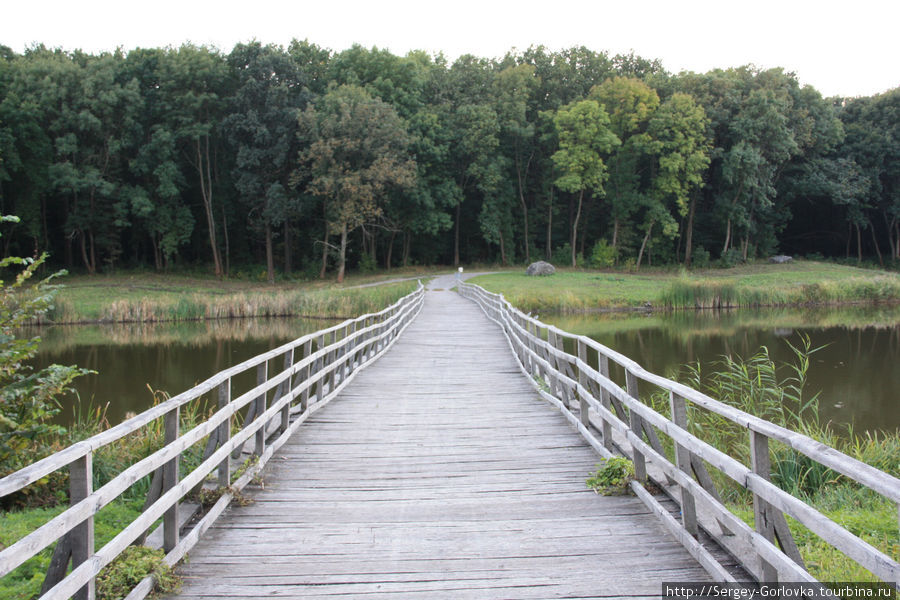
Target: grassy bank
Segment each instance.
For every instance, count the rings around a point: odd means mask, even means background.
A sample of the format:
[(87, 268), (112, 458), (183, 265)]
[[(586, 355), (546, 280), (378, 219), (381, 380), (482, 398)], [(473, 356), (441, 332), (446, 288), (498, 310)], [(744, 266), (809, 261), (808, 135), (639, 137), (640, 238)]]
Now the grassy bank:
[(890, 302), (900, 302), (900, 275), (827, 263), (800, 261), (783, 265), (761, 263), (726, 269), (673, 272), (668, 271), (639, 273), (563, 270), (550, 277), (530, 277), (519, 271), (474, 277), (471, 281), (491, 291), (502, 293), (514, 305), (526, 311), (584, 312), (598, 310), (636, 309), (649, 306), (656, 308), (711, 308)]
[[(819, 422), (818, 396), (805, 389), (810, 357), (815, 351), (804, 338), (794, 346), (795, 361), (776, 365), (765, 346), (750, 358), (725, 357), (706, 373), (701, 373), (696, 365), (686, 365), (682, 379), (684, 383), (730, 405), (779, 425), (793, 429), (895, 477), (900, 477), (900, 433), (839, 436), (827, 426)], [(772, 440), (770, 446), (772, 482), (790, 494), (801, 499), (851, 532), (896, 560), (900, 560), (900, 545), (897, 538), (897, 514), (895, 505), (883, 497), (779, 442)], [(879, 581), (871, 573), (821, 539), (802, 524), (788, 517), (788, 523), (809, 572), (820, 581)], [(746, 464), (750, 465), (750, 449), (746, 428), (714, 413), (693, 406), (689, 411), (691, 433)], [(730, 509), (752, 527), (754, 523), (752, 497), (748, 491), (713, 468), (712, 474), (721, 495)], [(669, 410), (668, 394), (655, 394), (649, 399), (655, 409), (664, 414)], [(666, 451), (671, 460), (674, 455), (671, 440), (665, 438)]]
[(357, 286), (404, 277), (427, 276), (424, 272), (385, 273), (378, 276), (351, 277), (342, 285), (327, 282), (283, 282), (272, 285), (266, 283), (143, 273), (105, 276), (69, 276), (61, 280), (64, 286), (47, 318), (56, 323), (106, 322), (145, 322), (283, 316), (297, 316), (331, 318), (345, 318), (380, 310), (416, 288), (415, 279), (367, 287)]

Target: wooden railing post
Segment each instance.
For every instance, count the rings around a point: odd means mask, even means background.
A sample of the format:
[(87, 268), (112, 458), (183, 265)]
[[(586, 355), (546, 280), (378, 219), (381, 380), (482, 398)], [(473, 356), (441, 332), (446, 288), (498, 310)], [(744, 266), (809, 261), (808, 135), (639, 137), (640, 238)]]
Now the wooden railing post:
[[(637, 447), (632, 447), (636, 480), (646, 481), (647, 477), (646, 465), (644, 456)], [(631, 371), (626, 369), (626, 390), (629, 396), (639, 401), (639, 394), (638, 381), (636, 377)], [(629, 425), (633, 433), (640, 439), (642, 439), (643, 424), (641, 418), (635, 410), (629, 410)]]
[[(255, 432), (255, 442), (254, 453), (257, 457), (262, 455), (265, 451), (266, 427), (267, 423), (262, 423), (262, 426)], [(267, 392), (263, 391), (254, 401), (256, 405), (256, 418), (261, 419), (266, 410), (267, 398)], [(268, 361), (265, 361), (257, 366), (257, 372), (256, 383), (257, 387), (262, 386), (268, 379)]]
[[(230, 487), (231, 455), (230, 451), (218, 467), (218, 485), (223, 488)], [(218, 408), (221, 409), (227, 407), (231, 399), (231, 379), (229, 378), (222, 382), (218, 388)], [(222, 446), (226, 445), (231, 436), (231, 426), (232, 418), (228, 417), (218, 428), (218, 432), (217, 436), (219, 444)]]
[[(588, 385), (588, 377), (586, 372), (583, 368), (579, 367), (578, 372), (578, 376), (579, 384), (583, 391), (578, 394), (579, 400), (580, 421), (586, 427), (590, 427), (589, 410), (589, 404), (586, 396)], [(577, 352), (579, 360), (586, 365), (587, 362), (587, 346), (581, 338), (577, 338)]]
[[(604, 447), (609, 451), (613, 451), (612, 430), (611, 425), (604, 417), (602, 427), (602, 435)], [(598, 351), (598, 366), (601, 374), (605, 379), (609, 380), (609, 361), (608, 356)], [(600, 402), (603, 407), (611, 412), (611, 405), (609, 393), (605, 387), (601, 386), (600, 393)]]
[[(320, 402), (324, 397), (324, 393), (325, 377), (321, 373), (322, 370), (327, 359), (327, 355), (322, 355), (315, 361), (315, 365), (313, 371), (317, 378), (316, 389), (316, 402)], [(325, 347), (325, 334), (321, 334), (317, 339), (317, 352), (323, 350)]]
[[(290, 425), (290, 410), (293, 397), (283, 407), (280, 412), (280, 423), (278, 431), (279, 434), (284, 433)], [(285, 370), (290, 370), (293, 366), (295, 358), (295, 348), (291, 348), (286, 356), (285, 363)], [(292, 392), (294, 385), (294, 377), (290, 374), (285, 383), (285, 392), (282, 396), (292, 396)]]
[[(696, 538), (699, 534), (696, 512), (695, 499), (687, 486), (680, 486), (681, 498), (682, 524), (687, 531)], [(674, 392), (670, 392), (670, 405), (672, 421), (683, 430), (688, 431), (686, 400)], [(676, 441), (674, 441), (676, 466), (689, 477), (691, 476), (690, 452)]]
[[(754, 473), (769, 481), (771, 468), (769, 453), (769, 446), (767, 436), (751, 429), (750, 433), (751, 467)], [(755, 528), (757, 532), (770, 542), (775, 544), (775, 529), (771, 513), (772, 509), (768, 502), (754, 493), (753, 500)], [(767, 561), (761, 557), (762, 575), (762, 580), (767, 583), (776, 583), (778, 579), (777, 570)]]
[[(92, 453), (88, 454), (72, 462), (70, 466), (70, 505), (74, 505), (88, 497), (92, 492), (93, 471), (92, 462)], [(76, 568), (93, 556), (95, 543), (94, 536), (94, 516), (92, 514), (70, 532), (72, 568)], [(95, 589), (95, 580), (93, 578), (72, 597), (77, 600), (94, 600), (96, 596)]]
[[(179, 543), (179, 520), (178, 516), (179, 502), (176, 501), (164, 514), (163, 523), (163, 549), (167, 554)], [(180, 454), (163, 465), (161, 494), (164, 494), (176, 486), (179, 480), (179, 470)], [(164, 441), (166, 445), (173, 443), (179, 438), (180, 407), (177, 406), (166, 414), (164, 420), (165, 437)]]
[[(311, 375), (314, 361), (307, 361), (305, 368), (304, 366), (303, 375), (304, 388), (301, 394), (301, 402), (300, 406), (301, 412), (306, 412), (308, 406), (308, 402), (310, 394), (310, 386), (309, 382)], [(306, 360), (312, 353), (312, 339), (309, 339), (304, 345), (304, 354), (303, 359)]]

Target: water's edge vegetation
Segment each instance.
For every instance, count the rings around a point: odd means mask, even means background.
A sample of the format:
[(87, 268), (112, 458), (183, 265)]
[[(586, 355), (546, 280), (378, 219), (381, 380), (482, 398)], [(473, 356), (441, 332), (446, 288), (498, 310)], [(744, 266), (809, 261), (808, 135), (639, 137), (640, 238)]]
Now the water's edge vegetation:
[(900, 302), (900, 274), (812, 261), (799, 261), (789, 265), (751, 264), (729, 269), (688, 271), (684, 270), (634, 273), (619, 271), (564, 270), (547, 277), (529, 277), (520, 272), (505, 272), (475, 277), (470, 281), (492, 292), (501, 293), (515, 306), (526, 312), (548, 311), (566, 313), (623, 310), (723, 308), (743, 308), (854, 304)]

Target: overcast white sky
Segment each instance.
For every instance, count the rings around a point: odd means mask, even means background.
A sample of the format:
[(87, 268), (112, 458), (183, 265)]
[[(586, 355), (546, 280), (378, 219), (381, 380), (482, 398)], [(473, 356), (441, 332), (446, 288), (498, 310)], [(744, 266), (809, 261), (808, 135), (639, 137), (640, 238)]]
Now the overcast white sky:
[(485, 0), (457, 0), (451, 3), (416, 0), (332, 0), (256, 1), (162, 0), (139, 2), (124, 0), (8, 1), (0, 14), (0, 43), (21, 52), (35, 41), (69, 50), (79, 48), (93, 53), (116, 48), (175, 46), (187, 41), (230, 50), (235, 43), (253, 40), (286, 45), (295, 37), (338, 51), (355, 43), (389, 49), (397, 55), (415, 49), (444, 53), (451, 60), (466, 52), (488, 58), (501, 56), (514, 47), (521, 49), (540, 43), (553, 50), (580, 45), (614, 54), (632, 51), (647, 58), (659, 58), (669, 71), (704, 71), (752, 63), (762, 67), (780, 66), (797, 74), (802, 84), (811, 84), (825, 95), (870, 95), (900, 86), (900, 3), (896, 0), (754, 0), (616, 0), (524, 0), (517, 2)]

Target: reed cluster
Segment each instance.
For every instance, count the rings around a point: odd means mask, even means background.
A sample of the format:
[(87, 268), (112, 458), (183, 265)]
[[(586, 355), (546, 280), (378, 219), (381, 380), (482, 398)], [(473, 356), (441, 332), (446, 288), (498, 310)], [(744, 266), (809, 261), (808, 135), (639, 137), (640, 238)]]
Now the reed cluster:
[(65, 299), (58, 299), (53, 310), (48, 312), (43, 320), (58, 323), (72, 323), (92, 321), (123, 323), (146, 323), (168, 321), (189, 321), (209, 319), (232, 319), (291, 316), (325, 318), (348, 318), (370, 312), (377, 312), (414, 290), (417, 284), (414, 280), (365, 288), (344, 289), (257, 291), (247, 291), (224, 294), (191, 293), (187, 294), (156, 294), (139, 297), (125, 297), (104, 303), (99, 309), (99, 314), (94, 314)]
[[(818, 394), (809, 395), (805, 387), (810, 357), (817, 349), (811, 347), (808, 338), (801, 337), (799, 343), (790, 345), (796, 359), (792, 363), (775, 364), (765, 346), (749, 358), (725, 356), (708, 372), (702, 372), (699, 363), (685, 366), (680, 378), (685, 383), (720, 401), (782, 426), (793, 429), (892, 475), (900, 477), (900, 431), (857, 435), (852, 429), (838, 432), (818, 418)], [(802, 499), (839, 524), (895, 559), (900, 559), (900, 546), (897, 542), (897, 508), (890, 501), (783, 444), (772, 440), (770, 446), (773, 484)], [(821, 581), (876, 581), (874, 576), (792, 519), (788, 518), (790, 528), (811, 574)], [(692, 405), (689, 409), (689, 425), (692, 433), (747, 465), (750, 465), (750, 445), (746, 428), (707, 410)], [(752, 498), (746, 490), (714, 470), (712, 475), (724, 500), (737, 515), (753, 526)], [(668, 396), (659, 395), (651, 400), (657, 410), (668, 411)]]

